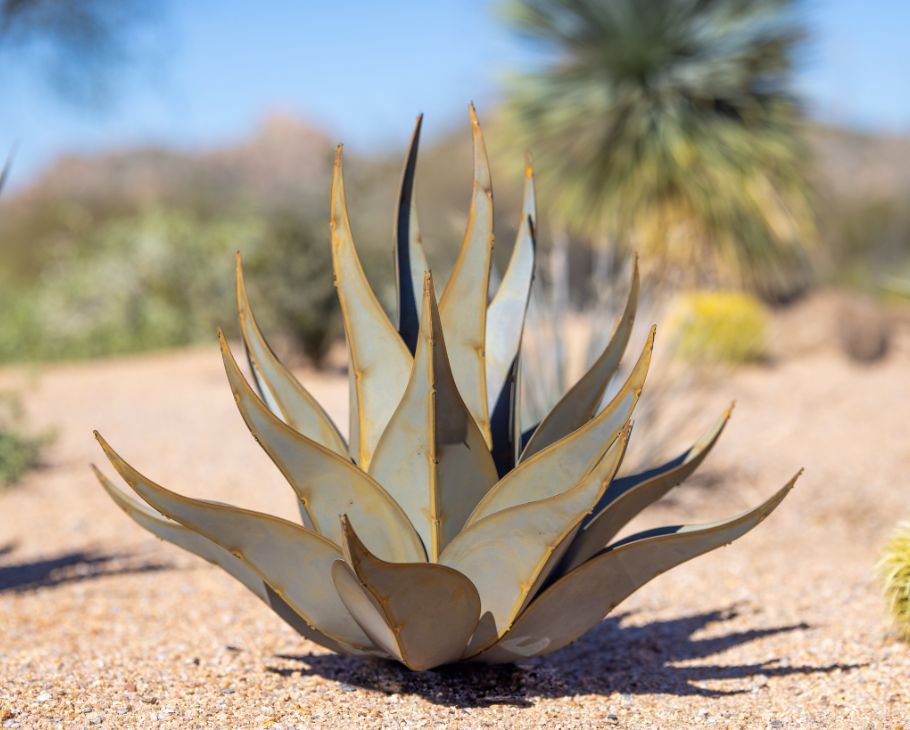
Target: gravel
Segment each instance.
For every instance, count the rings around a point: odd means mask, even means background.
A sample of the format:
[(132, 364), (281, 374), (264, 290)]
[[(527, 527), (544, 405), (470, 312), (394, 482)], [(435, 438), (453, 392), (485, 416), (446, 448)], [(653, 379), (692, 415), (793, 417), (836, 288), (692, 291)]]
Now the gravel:
[[(910, 648), (890, 634), (872, 571), (877, 552), (892, 526), (910, 514), (910, 440), (906, 428), (910, 389), (910, 337), (902, 330), (886, 361), (861, 368), (823, 347), (767, 366), (743, 369), (709, 389), (689, 393), (675, 407), (694, 408), (690, 427), (680, 430), (678, 448), (709, 424), (733, 396), (739, 401), (730, 427), (700, 476), (648, 512), (636, 528), (683, 521), (708, 521), (742, 511), (784, 483), (802, 465), (807, 471), (782, 508), (745, 539), (665, 574), (634, 595), (583, 640), (552, 656), (506, 667), (463, 666), (415, 675), (397, 665), (337, 657), (303, 640), (222, 572), (143, 533), (108, 501), (86, 467), (91, 460), (106, 468), (90, 431), (97, 427), (129, 461), (162, 483), (189, 494), (293, 517), (292, 492), (249, 436), (235, 408), (214, 348), (80, 365), (0, 370), (0, 388), (24, 388), (33, 424), (55, 427), (59, 435), (46, 467), (0, 495), (0, 726), (5, 727), (315, 728), (330, 727), (448, 728), (547, 727), (873, 728), (910, 726)], [(342, 375), (303, 373), (309, 387), (339, 421), (344, 419), (347, 383)]]

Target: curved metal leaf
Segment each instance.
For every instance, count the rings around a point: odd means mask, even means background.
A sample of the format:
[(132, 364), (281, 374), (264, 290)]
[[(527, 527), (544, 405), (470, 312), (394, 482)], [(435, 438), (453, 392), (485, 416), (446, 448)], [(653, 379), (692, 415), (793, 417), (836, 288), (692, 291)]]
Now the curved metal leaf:
[(361, 468), (367, 470), (373, 453), (384, 429), (400, 400), (408, 381), (412, 358), (401, 338), (387, 317), (368, 282), (355, 249), (346, 207), (342, 168), (342, 149), (338, 146), (333, 173), (331, 204), (331, 226), (333, 265), (336, 289), (340, 301), (350, 356), (350, 453)]
[(521, 463), (496, 484), (479, 503), (467, 522), (469, 526), (490, 515), (516, 505), (552, 496), (565, 489), (567, 485), (575, 485), (598, 462), (629, 419), (639, 399), (649, 366), (655, 330), (652, 326), (641, 354), (626, 382), (609, 404), (594, 418), (588, 421), (584, 426)]
[(550, 411), (533, 432), (518, 461), (523, 461), (585, 424), (594, 416), (610, 381), (616, 372), (632, 332), (638, 300), (639, 282), (638, 262), (636, 257), (629, 293), (624, 311), (608, 344), (593, 365)]
[(485, 338), (486, 378), (489, 411), (493, 412), (502, 391), (507, 382), (514, 363), (519, 353), (527, 306), (534, 275), (535, 247), (534, 227), (536, 222), (536, 208), (534, 190), (533, 171), (529, 163), (525, 171), (525, 185), (521, 218), (515, 242), (508, 265), (498, 289), (488, 307)]
[(402, 509), (381, 486), (347, 459), (299, 434), (272, 414), (255, 394), (239, 370), (223, 334), (219, 332), (224, 367), (239, 410), (254, 437), (285, 476), (297, 494), (308, 518), (307, 526), (340, 545), (342, 538), (338, 521), (339, 514), (347, 512), (363, 523), (366, 529), (365, 538), (374, 552), (392, 561), (423, 561), (425, 556), (421, 540)]
[(746, 533), (756, 526), (776, 508), (794, 485), (799, 473), (788, 484), (760, 506), (735, 518), (707, 525), (693, 526), (676, 526), (635, 536), (604, 550), (557, 581), (536, 598), (514, 623), (510, 630), (499, 642), (476, 659), (493, 663), (514, 661), (553, 652), (576, 640), (596, 624), (623, 600), (656, 576), (686, 561), (729, 543)]
[(480, 599), (476, 589), (469, 579), (457, 571), (442, 565), (429, 563), (388, 563), (373, 556), (359, 540), (345, 516), (343, 523), (345, 540), (343, 547), (345, 558), (357, 585), (338, 575), (341, 568), (334, 566), (333, 575), (341, 598), (367, 635), (409, 667), (419, 671), (459, 660), (477, 624), (480, 613)]
[(662, 498), (666, 493), (689, 477), (704, 460), (719, 438), (729, 418), (731, 410), (729, 408), (714, 426), (697, 441), (692, 447), (664, 465), (642, 473), (621, 478), (612, 482), (590, 518), (585, 523), (568, 550), (560, 568), (563, 573), (568, 572), (587, 560), (606, 546), (624, 526), (649, 505)]
[(418, 297), (422, 289), (424, 272), (428, 270), (427, 261), (421, 242), (417, 212), (414, 203), (414, 182), (423, 114), (417, 118), (405, 162), (400, 189), (395, 225), (395, 265), (398, 300), (398, 331), (409, 351), (413, 354), (416, 347), (419, 328), (419, 306)]
[(258, 391), (271, 412), (304, 436), (340, 454), (348, 455), (347, 444), (332, 420), (321, 406), (275, 355), (259, 328), (250, 305), (243, 277), (241, 256), (238, 251), (236, 258), (236, 295), (241, 333), (248, 360)]
[(379, 653), (374, 650), (365, 652), (332, 640), (311, 626), (265, 583), (259, 575), (243, 560), (203, 536), (164, 516), (145, 504), (130, 498), (118, 488), (92, 464), (92, 469), (102, 486), (118, 507), (139, 525), (160, 539), (169, 542), (202, 558), (208, 562), (218, 566), (242, 584), (269, 607), (292, 628), (305, 638), (335, 652), (359, 656)]
[(478, 590), (485, 619), (478, 627), (466, 652), (466, 657), (478, 653), (502, 636), (533, 595), (553, 565), (561, 558), (561, 550), (568, 546), (568, 540), (605, 490), (617, 468), (628, 437), (627, 429), (609, 450), (619, 458), (605, 457), (603, 470), (596, 468), (578, 484), (552, 497), (506, 509), (477, 522), (459, 534), (446, 548), (440, 557), (440, 563), (451, 567), (468, 577)]
[(489, 448), (491, 443), (484, 349), (488, 290), (493, 240), (492, 190), (488, 159), (476, 113), (472, 104), (471, 116), (474, 151), (474, 172), (472, 198), (464, 240), (456, 263), (439, 303), (440, 317), (446, 333), (450, 361), (455, 380), (464, 401), (479, 427)]
[[(436, 306), (432, 276), (427, 272), (424, 281), (420, 330), (411, 378), (400, 404), (390, 421), (376, 449), (369, 473), (387, 489), (408, 516), (422, 539), (430, 560), (435, 561), (443, 547), (456, 535), (473, 509), (497, 479), (497, 472), (483, 437), (460, 395), (449, 364), (439, 313)], [(352, 515), (359, 525), (367, 523)]]
[(315, 532), (276, 517), (219, 503), (189, 498), (166, 489), (148, 479), (123, 460), (96, 431), (96, 437), (114, 467), (136, 494), (161, 514), (199, 533), (241, 559), (309, 624), (330, 639), (363, 651), (373, 648), (372, 643), (348, 613), (331, 584), (331, 564), (341, 557), (341, 552), (333, 542)]

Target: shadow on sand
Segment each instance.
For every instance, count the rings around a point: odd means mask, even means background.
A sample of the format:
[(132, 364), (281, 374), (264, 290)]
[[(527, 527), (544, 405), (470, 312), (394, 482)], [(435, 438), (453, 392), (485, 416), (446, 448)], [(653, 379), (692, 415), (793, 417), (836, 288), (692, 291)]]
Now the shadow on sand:
[[(80, 550), (62, 553), (48, 558), (20, 563), (0, 564), (0, 592), (23, 592), (102, 577), (135, 573), (153, 572), (171, 567), (165, 564), (145, 562), (138, 563), (128, 554), (111, 554), (90, 550)], [(0, 546), (0, 558), (5, 558), (14, 552), (15, 544)]]
[(340, 682), (344, 691), (358, 687), (390, 694), (416, 694), (436, 704), (461, 707), (480, 707), (501, 704), (527, 708), (534, 698), (549, 698), (591, 694), (660, 694), (718, 696), (751, 692), (752, 688), (721, 690), (702, 687), (696, 683), (714, 680), (752, 680), (751, 686), (770, 677), (822, 673), (853, 669), (858, 665), (789, 666), (774, 660), (752, 664), (700, 664), (696, 666), (675, 666), (679, 663), (708, 658), (732, 648), (768, 636), (809, 628), (806, 623), (730, 633), (715, 638), (693, 639), (694, 634), (708, 625), (736, 618), (735, 608), (630, 627), (621, 626), (628, 613), (610, 617), (576, 643), (554, 654), (514, 665), (494, 666), (464, 664), (421, 673), (413, 673), (397, 663), (375, 660), (360, 660), (332, 654), (324, 655), (277, 656), (283, 666), (271, 666), (267, 670), (287, 677), (317, 675)]

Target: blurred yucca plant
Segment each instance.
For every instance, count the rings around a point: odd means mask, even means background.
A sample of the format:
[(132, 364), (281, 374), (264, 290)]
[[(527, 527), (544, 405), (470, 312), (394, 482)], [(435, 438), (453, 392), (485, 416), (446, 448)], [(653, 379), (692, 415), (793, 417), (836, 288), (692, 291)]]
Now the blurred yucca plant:
[(688, 362), (695, 364), (728, 363), (742, 363), (760, 360), (765, 354), (768, 323), (764, 308), (758, 300), (744, 293), (732, 291), (696, 291), (677, 295), (669, 304), (667, 319), (668, 339), (672, 342), (673, 353)]
[(895, 629), (902, 638), (910, 640), (910, 522), (901, 525), (891, 534), (885, 546), (877, 567), (882, 583), (888, 611), (894, 623)]
[(794, 480), (755, 509), (728, 520), (700, 526), (671, 526), (614, 539), (626, 523), (694, 471), (715, 443), (728, 418), (726, 413), (704, 438), (671, 462), (638, 474), (615, 479), (630, 434), (632, 413), (639, 399), (650, 362), (654, 328), (626, 382), (602, 411), (598, 407), (629, 339), (638, 295), (637, 270), (620, 323), (598, 360), (536, 427), (521, 435), (516, 380), (523, 375), (519, 356), (524, 318), (533, 277), (535, 208), (531, 171), (527, 175), (521, 225), (508, 267), (491, 302), (487, 295), (493, 241), (491, 181), (483, 140), (472, 108), (474, 151), (473, 195), (465, 237), (454, 270), (439, 299), (423, 253), (412, 198), (420, 120), (407, 157), (397, 213), (396, 248), (398, 307), (396, 328), (379, 305), (360, 264), (348, 222), (339, 149), (334, 171), (331, 224), (333, 269), (350, 355), (350, 434), (347, 442), (319, 404), (275, 357), (252, 316), (238, 257), (237, 294), (242, 335), (258, 396), (242, 374), (223, 336), (220, 343), (228, 379), (243, 419), (297, 493), (302, 525), (218, 503), (188, 498), (157, 485), (130, 466), (97, 436), (114, 467), (148, 506), (131, 499), (98, 472), (99, 479), (118, 505), (146, 529), (225, 568), (304, 636), (342, 654), (390, 657), (418, 670), (461, 660), (504, 662), (552, 652), (579, 638), (633, 591), (663, 571), (740, 537), (765, 518), (789, 492)]
[(802, 36), (794, 0), (511, 0), (503, 7), (510, 24), (545, 53), (537, 69), (514, 77), (501, 121), (518, 150), (533, 149), (538, 164), (548, 170), (546, 193), (563, 225), (582, 235), (639, 250), (650, 267), (699, 278), (691, 283), (720, 282), (747, 287), (769, 298), (787, 297), (804, 286), (809, 275), (805, 247), (815, 236), (804, 171), (805, 153), (799, 137), (799, 110), (789, 89), (794, 49)]

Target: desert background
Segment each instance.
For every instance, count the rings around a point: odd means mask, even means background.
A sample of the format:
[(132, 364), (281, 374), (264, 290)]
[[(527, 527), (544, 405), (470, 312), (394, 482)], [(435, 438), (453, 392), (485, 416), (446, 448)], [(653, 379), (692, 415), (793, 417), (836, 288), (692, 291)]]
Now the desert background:
[[(903, 41), (910, 14), (897, 2), (769, 3), (801, 30), (786, 74), (795, 104), (785, 137), (796, 152), (799, 202), (771, 232), (799, 249), (799, 263), (768, 258), (796, 277), (762, 277), (711, 264), (717, 232), (646, 191), (641, 219), (661, 221), (657, 244), (647, 228), (582, 221), (547, 153), (534, 156), (541, 214), (537, 270), (523, 352), (529, 364), (523, 391), (529, 424), (559, 397), (601, 349), (623, 305), (633, 253), (642, 264), (642, 307), (623, 367), (628, 368), (653, 321), (659, 325), (655, 355), (624, 473), (645, 468), (683, 451), (735, 400), (734, 415), (720, 443), (696, 474), (634, 521), (629, 532), (666, 524), (710, 522), (747, 510), (805, 468), (793, 494), (755, 533), (652, 580), (576, 644), (551, 655), (507, 667), (463, 666), (416, 674), (397, 664), (336, 656), (298, 636), (223, 572), (137, 528), (105, 495), (88, 466), (109, 467), (91, 432), (97, 429), (144, 474), (185, 494), (295, 518), (294, 493), (243, 424), (224, 376), (214, 327), (223, 326), (240, 362), (234, 291), (234, 253), (241, 251), (253, 305), (274, 348), (345, 433), (349, 422), (346, 347), (330, 269), (329, 190), (336, 143), (345, 143), (345, 178), (354, 234), (369, 279), (388, 312), (394, 308), (393, 221), (403, 157), (416, 114), (426, 112), (416, 188), (424, 243), (437, 279), (448, 277), (464, 230), (472, 178), (468, 101), (475, 100), (490, 154), (495, 200), (494, 271), (504, 271), (519, 220), (525, 155), (515, 145), (512, 74), (545, 71), (553, 60), (522, 36), (504, 3), (389, 3), (385, 11), (353, 0), (332, 11), (267, 3), (261, 11), (228, 5), (66, 3), (0, 2), (0, 66), (10, 74), (0, 118), (0, 161), (7, 159), (0, 199), (0, 716), (3, 727), (737, 727), (910, 727), (910, 647), (887, 611), (876, 566), (890, 533), (910, 514), (910, 108)], [(682, 230), (683, 250), (662, 247)], [(756, 156), (757, 179), (775, 179)]]

